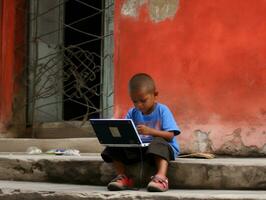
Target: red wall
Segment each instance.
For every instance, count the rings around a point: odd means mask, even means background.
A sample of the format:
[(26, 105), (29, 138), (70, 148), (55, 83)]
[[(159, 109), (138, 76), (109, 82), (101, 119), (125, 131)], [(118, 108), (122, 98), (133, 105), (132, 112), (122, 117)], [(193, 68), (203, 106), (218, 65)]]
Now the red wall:
[(14, 105), (14, 99), (16, 95), (19, 91), (20, 85), (19, 78), (22, 78), (21, 73), (24, 66), (25, 54), (26, 56), (25, 45), (26, 38), (25, 32), (26, 28), (25, 19), (25, 0), (2, 0), (0, 13), (1, 19), (0, 27), (1, 31), (0, 46), (0, 132), (6, 132), (8, 128), (12, 122), (13, 111)]
[[(195, 130), (200, 130), (207, 134), (212, 143), (212, 148), (217, 150), (226, 144), (225, 143), (234, 139), (236, 131), (240, 129), (240, 142), (245, 146), (256, 146), (258, 152), (266, 143), (266, 42), (266, 0), (180, 0), (180, 4), (175, 16), (159, 22), (152, 21), (149, 16), (147, 4), (140, 6), (138, 16), (134, 17), (126, 16), (121, 13), (121, 7), (126, 1), (116, 1), (115, 12), (115, 116), (123, 116), (132, 105), (127, 92), (127, 82), (134, 73), (146, 72), (155, 78), (159, 92), (159, 101), (166, 104), (170, 107), (184, 132), (179, 138), (184, 148), (191, 148), (185, 145), (195, 137)], [(231, 140), (225, 135), (232, 135)]]
[(1, 97), (0, 106), (0, 131), (4, 129), (7, 125), (11, 119), (12, 110), (13, 92), (13, 73), (14, 55), (13, 53), (14, 49), (14, 30), (15, 8), (13, 0), (2, 0), (2, 25), (1, 29), (2, 34), (1, 41), (2, 39), (1, 52), (0, 75), (0, 93)]

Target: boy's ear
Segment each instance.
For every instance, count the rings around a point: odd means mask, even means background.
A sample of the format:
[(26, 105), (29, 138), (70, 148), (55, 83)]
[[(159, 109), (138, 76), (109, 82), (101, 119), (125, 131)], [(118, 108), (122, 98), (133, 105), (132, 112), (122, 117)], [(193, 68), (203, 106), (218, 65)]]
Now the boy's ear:
[(155, 91), (154, 94), (155, 97), (157, 97), (159, 93), (158, 91)]

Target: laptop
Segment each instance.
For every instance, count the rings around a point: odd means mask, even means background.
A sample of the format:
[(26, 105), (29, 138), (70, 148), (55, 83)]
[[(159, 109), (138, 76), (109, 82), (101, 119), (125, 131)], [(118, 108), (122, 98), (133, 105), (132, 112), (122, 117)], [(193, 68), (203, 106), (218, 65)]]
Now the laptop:
[(106, 146), (115, 147), (144, 147), (149, 145), (149, 143), (145, 143), (141, 140), (137, 130), (136, 127), (131, 119), (90, 119), (91, 124), (98, 139), (101, 144)]

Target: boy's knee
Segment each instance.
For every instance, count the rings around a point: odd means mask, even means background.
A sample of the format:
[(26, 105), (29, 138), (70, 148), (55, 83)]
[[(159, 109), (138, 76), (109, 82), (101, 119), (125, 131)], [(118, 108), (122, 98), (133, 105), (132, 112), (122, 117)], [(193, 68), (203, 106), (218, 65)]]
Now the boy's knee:
[(170, 161), (172, 157), (171, 155), (172, 153), (170, 148), (171, 148), (168, 143), (164, 138), (159, 137), (155, 137), (149, 146), (147, 153), (154, 156), (159, 157), (169, 162)]
[(163, 145), (167, 145), (168, 146), (169, 145), (166, 139), (165, 139), (161, 137), (154, 137), (149, 146), (157, 145), (162, 144)]
[(156, 142), (161, 141), (162, 142), (167, 141), (162, 137), (153, 137), (153, 138), (152, 142)]

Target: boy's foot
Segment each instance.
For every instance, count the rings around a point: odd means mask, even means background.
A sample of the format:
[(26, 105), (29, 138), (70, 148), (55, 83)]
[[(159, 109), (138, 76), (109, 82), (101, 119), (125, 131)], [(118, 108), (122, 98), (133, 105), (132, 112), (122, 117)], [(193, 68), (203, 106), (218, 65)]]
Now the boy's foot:
[(148, 184), (147, 189), (150, 192), (164, 192), (168, 190), (168, 181), (167, 177), (165, 177), (158, 175), (154, 175), (156, 176), (152, 176), (151, 179), (150, 183)]
[(129, 179), (126, 175), (119, 175), (109, 183), (107, 187), (108, 189), (108, 190), (112, 191), (116, 191), (128, 189), (133, 188), (133, 181), (130, 177)]

